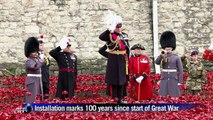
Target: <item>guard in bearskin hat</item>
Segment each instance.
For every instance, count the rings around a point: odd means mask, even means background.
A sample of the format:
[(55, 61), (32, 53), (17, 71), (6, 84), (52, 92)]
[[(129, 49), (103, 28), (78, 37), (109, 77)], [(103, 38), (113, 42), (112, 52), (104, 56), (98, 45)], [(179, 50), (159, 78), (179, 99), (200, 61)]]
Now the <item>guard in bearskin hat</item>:
[(130, 80), (131, 88), (130, 93), (130, 97), (138, 101), (145, 100), (150, 100), (152, 97), (152, 86), (150, 76), (150, 70), (151, 70), (150, 66), (150, 62), (148, 56), (142, 54), (142, 50), (146, 50), (145, 49), (141, 44), (136, 44), (130, 49), (134, 51), (134, 53), (129, 59), (129, 68)]
[(161, 47), (163, 50), (160, 55), (159, 55), (155, 61), (156, 64), (161, 65), (162, 69), (161, 74), (160, 88), (159, 95), (167, 97), (167, 96), (178, 97), (180, 96), (180, 86), (183, 80), (183, 68), (182, 63), (180, 57), (172, 53), (175, 50), (176, 46), (176, 37), (174, 33), (170, 31), (167, 31), (161, 34), (160, 41)]
[(73, 53), (71, 51), (71, 39), (67, 37), (65, 37), (60, 40), (59, 45), (58, 47), (50, 51), (49, 53), (56, 61), (58, 65), (59, 70), (58, 77), (57, 87), (56, 96), (57, 97), (64, 100), (66, 98), (72, 98), (74, 95), (75, 84), (77, 76), (77, 56)]
[(118, 98), (118, 103), (122, 103), (123, 102), (122, 100), (124, 87), (126, 86), (128, 71), (128, 61), (129, 49), (128, 36), (126, 33), (122, 32), (122, 20), (121, 16), (119, 16), (109, 11), (109, 13), (106, 17), (105, 21), (107, 24), (107, 30), (100, 34), (99, 39), (106, 42), (106, 44), (108, 51), (108, 57), (106, 75), (105, 81), (108, 85), (112, 86), (112, 97), (114, 98)]
[(36, 37), (31, 37), (30, 38), (29, 37), (25, 43), (25, 56), (27, 57), (26, 64), (25, 62), (27, 77), (25, 83), (25, 88), (26, 86), (27, 90), (24, 101), (26, 102), (24, 103), (31, 103), (36, 102), (36, 96), (40, 94), (42, 94), (42, 99), (43, 97), (42, 83), (41, 76), (41, 68), (44, 63), (44, 61), (43, 60), (39, 58), (38, 53), (39, 47), (39, 43)]
[(49, 75), (50, 77), (49, 72), (49, 68), (50, 64), (49, 55), (48, 57), (49, 53), (45, 53), (44, 46), (44, 36), (42, 35), (40, 35), (38, 40), (39, 42), (39, 53), (38, 51), (39, 57), (40, 59), (44, 60), (44, 64), (42, 66), (41, 71), (42, 75), (42, 79), (43, 89), (44, 99), (47, 99), (49, 96)]

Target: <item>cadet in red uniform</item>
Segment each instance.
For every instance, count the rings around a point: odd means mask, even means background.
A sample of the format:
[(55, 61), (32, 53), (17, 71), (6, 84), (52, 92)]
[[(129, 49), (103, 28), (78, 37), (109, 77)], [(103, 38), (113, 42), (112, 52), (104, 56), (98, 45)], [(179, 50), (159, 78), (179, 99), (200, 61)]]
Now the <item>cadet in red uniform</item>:
[(152, 86), (150, 78), (150, 64), (148, 56), (142, 54), (142, 50), (146, 50), (145, 49), (142, 45), (138, 44), (136, 44), (130, 49), (133, 50), (134, 50), (134, 55), (131, 56), (129, 60), (129, 70), (130, 78), (131, 90), (130, 97), (138, 101), (145, 100), (150, 100), (152, 97)]

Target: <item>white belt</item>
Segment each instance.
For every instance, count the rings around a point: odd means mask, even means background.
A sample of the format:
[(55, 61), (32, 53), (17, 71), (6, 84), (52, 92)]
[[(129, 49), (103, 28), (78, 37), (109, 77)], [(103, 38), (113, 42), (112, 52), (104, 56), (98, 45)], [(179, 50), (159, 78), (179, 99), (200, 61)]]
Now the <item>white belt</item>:
[(28, 77), (41, 77), (41, 74), (27, 74)]
[(177, 70), (175, 69), (162, 69), (162, 72), (177, 72)]

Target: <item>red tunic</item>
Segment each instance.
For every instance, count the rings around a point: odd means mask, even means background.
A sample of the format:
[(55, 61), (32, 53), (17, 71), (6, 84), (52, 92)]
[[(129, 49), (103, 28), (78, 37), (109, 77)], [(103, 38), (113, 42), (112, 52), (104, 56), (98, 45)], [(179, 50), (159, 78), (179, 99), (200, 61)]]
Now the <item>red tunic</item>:
[[(152, 86), (150, 78), (150, 63), (148, 57), (145, 55), (141, 55), (139, 56), (135, 56), (137, 57), (132, 56), (130, 57), (129, 62), (129, 66), (130, 80), (131, 88), (130, 93), (130, 97), (134, 99), (139, 101), (142, 100), (146, 100), (151, 98), (153, 93), (152, 92)], [(138, 77), (142, 75), (144, 73), (148, 74), (147, 75), (147, 77), (143, 79), (139, 87), (139, 83), (138, 83), (132, 79), (133, 75), (137, 75), (135, 76)]]

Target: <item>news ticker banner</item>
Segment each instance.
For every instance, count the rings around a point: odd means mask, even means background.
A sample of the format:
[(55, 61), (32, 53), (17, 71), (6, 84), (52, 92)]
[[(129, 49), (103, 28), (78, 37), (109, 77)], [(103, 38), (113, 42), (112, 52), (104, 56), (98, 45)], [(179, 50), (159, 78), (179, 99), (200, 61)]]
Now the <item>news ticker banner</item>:
[(194, 108), (199, 105), (197, 104), (58, 104), (54, 103), (50, 104), (42, 103), (39, 103), (35, 104), (24, 104), (22, 110), (22, 111), (26, 113), (33, 112), (158, 112), (177, 111), (184, 110)]

